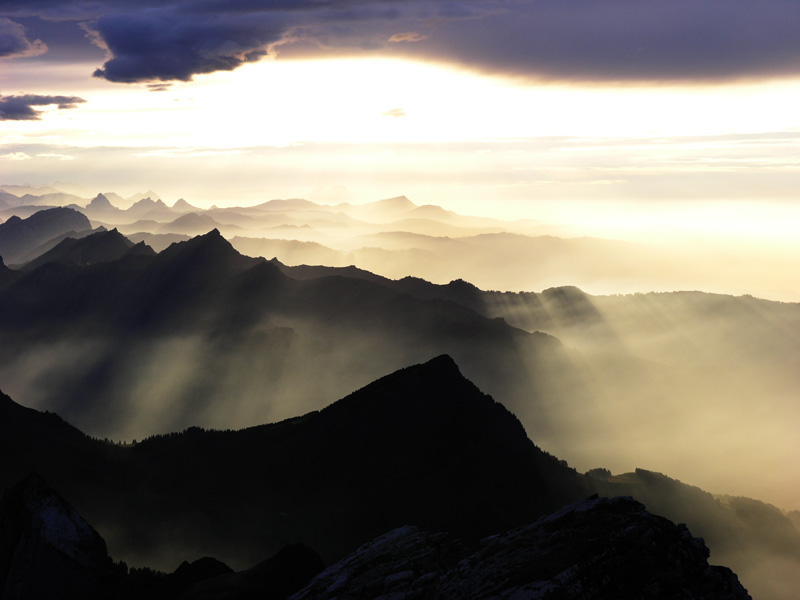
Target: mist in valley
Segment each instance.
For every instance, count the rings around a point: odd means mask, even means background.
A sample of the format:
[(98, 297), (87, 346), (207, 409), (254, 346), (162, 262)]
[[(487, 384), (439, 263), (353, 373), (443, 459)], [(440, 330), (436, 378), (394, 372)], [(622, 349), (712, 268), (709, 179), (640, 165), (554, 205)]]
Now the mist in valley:
[[(518, 416), (534, 443), (582, 472), (601, 467), (620, 474), (644, 467), (717, 494), (758, 498), (785, 511), (799, 509), (800, 450), (794, 442), (800, 372), (800, 303), (695, 291), (649, 292), (653, 289), (681, 289), (681, 280), (760, 288), (760, 281), (786, 277), (779, 265), (760, 280), (743, 282), (734, 258), (714, 255), (691, 261), (687, 251), (617, 240), (531, 235), (524, 224), (465, 217), (397, 198), (360, 206), (325, 206), (299, 200), (274, 201), (250, 208), (202, 210), (141, 200), (151, 211), (97, 210), (97, 198), (72, 211), (88, 217), (79, 234), (58, 233), (50, 243), (31, 237), (0, 270), (0, 389), (25, 406), (56, 413), (95, 438), (129, 442), (198, 426), (211, 429), (240, 429), (315, 412), (392, 371), (448, 353), (464, 375)], [(581, 289), (639, 289), (647, 293), (601, 295)], [(673, 498), (675, 519), (693, 509)], [(19, 222), (11, 218), (0, 227), (0, 241)], [(760, 560), (747, 577), (767, 580)], [(733, 556), (724, 540), (717, 543), (722, 561)], [(712, 499), (716, 510), (734, 512)]]

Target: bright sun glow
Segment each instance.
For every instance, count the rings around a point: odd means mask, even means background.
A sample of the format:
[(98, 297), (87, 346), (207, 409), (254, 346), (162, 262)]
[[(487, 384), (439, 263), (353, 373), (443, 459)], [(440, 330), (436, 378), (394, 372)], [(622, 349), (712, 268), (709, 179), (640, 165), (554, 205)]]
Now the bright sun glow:
[(93, 81), (86, 91), (88, 102), (77, 110), (50, 114), (46, 122), (11, 124), (11, 129), (30, 134), (46, 128), (79, 145), (118, 145), (223, 148), (262, 146), (283, 146), (299, 142), (398, 143), (452, 142), (558, 136), (589, 138), (657, 138), (662, 136), (717, 135), (800, 129), (795, 107), (800, 104), (800, 80), (769, 84), (672, 87), (603, 87), (523, 84), (514, 80), (487, 77), (430, 64), (384, 59), (352, 59), (316, 61), (262, 61), (228, 72), (197, 76), (194, 82), (174, 84), (168, 91), (144, 93), (143, 85), (130, 86)]

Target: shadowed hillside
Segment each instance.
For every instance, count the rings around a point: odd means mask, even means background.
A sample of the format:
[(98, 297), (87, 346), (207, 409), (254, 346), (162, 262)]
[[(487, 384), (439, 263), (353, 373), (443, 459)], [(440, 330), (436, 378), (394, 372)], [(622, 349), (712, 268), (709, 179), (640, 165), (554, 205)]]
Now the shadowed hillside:
[(418, 299), (371, 281), (338, 276), (299, 280), (286, 276), (273, 263), (241, 256), (216, 232), (171, 246), (156, 256), (127, 254), (118, 260), (85, 266), (48, 263), (20, 275), (0, 293), (0, 377), (6, 390), (37, 408), (54, 410), (95, 435), (126, 439), (190, 426), (241, 427), (255, 422), (274, 420), (316, 408), (386, 372), (440, 353), (451, 353), (474, 381), (512, 406), (535, 402), (549, 362), (560, 360), (558, 341), (546, 335), (527, 333), (448, 301)]
[[(513, 415), (462, 377), (451, 358), (444, 356), (384, 377), (322, 410), (283, 422), (236, 431), (205, 431), (194, 427), (182, 433), (153, 437), (133, 446), (123, 447), (89, 439), (54, 415), (35, 412), (2, 397), (3, 484), (9, 485), (33, 469), (68, 497), (109, 542), (112, 555), (139, 564), (167, 567), (179, 557), (214, 555), (233, 565), (249, 566), (288, 543), (303, 542), (316, 549), (327, 560), (335, 560), (388, 529), (410, 523), (434, 530), (447, 530), (469, 541), (517, 525), (589, 493), (589, 487), (575, 471), (537, 448)], [(165, 523), (165, 527), (149, 527), (149, 523)]]

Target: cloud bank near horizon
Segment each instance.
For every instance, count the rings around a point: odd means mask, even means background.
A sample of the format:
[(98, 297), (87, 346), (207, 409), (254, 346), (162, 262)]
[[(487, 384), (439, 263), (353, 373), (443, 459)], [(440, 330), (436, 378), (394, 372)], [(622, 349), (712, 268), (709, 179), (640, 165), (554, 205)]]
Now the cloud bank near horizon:
[(94, 75), (117, 82), (188, 81), (198, 74), (232, 70), (263, 57), (397, 56), (444, 62), (489, 73), (559, 81), (672, 82), (787, 77), (800, 75), (800, 46), (796, 38), (800, 25), (800, 4), (792, 0), (675, 0), (656, 3), (637, 0), (540, 0), (532, 3), (509, 0), (411, 0), (404, 2), (379, 2), (375, 0), (317, 0), (254, 2), (250, 0), (210, 0), (132, 1), (56, 2), (48, 0), (8, 0), (0, 20), (0, 56), (23, 56), (45, 51), (47, 40), (30, 42), (23, 27), (10, 19), (36, 18), (80, 23), (107, 52), (107, 59)]

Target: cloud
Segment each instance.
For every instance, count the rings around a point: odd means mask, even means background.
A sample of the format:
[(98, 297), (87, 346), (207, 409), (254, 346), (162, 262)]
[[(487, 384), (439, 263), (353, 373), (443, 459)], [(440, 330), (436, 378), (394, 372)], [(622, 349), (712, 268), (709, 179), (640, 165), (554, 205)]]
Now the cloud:
[(84, 98), (70, 96), (28, 95), (12, 96), (0, 96), (0, 120), (39, 120), (41, 111), (33, 107), (55, 105), (60, 109), (68, 109), (75, 108), (77, 104), (85, 102)]
[(10, 58), (29, 57), (41, 55), (47, 51), (47, 46), (40, 40), (31, 41), (27, 38), (25, 29), (22, 25), (11, 20), (5, 17), (0, 17), (0, 58)]
[(405, 117), (408, 115), (403, 108), (395, 108), (388, 110), (381, 114), (381, 116), (400, 117)]
[(13, 152), (11, 153), (7, 153), (0, 156), (0, 158), (16, 161), (30, 160), (32, 157), (26, 153), (22, 152)]
[[(112, 81), (125, 82), (190, 80), (197, 74), (228, 70), (269, 55), (285, 58), (292, 56), (371, 55), (410, 57), (449, 63), (493, 74), (507, 74), (544, 80), (603, 81), (701, 81), (800, 75), (800, 44), (796, 43), (800, 24), (800, 4), (795, 0), (680, 0), (659, 1), (625, 0), (404, 0), (163, 0), (73, 1), (67, 4), (50, 0), (7, 0), (5, 14), (83, 20), (110, 55), (96, 75)], [(14, 28), (13, 38), (19, 40), (19, 30)]]
[(397, 33), (391, 36), (388, 41), (393, 43), (402, 42), (416, 42), (423, 41), (429, 38), (429, 35), (422, 34), (414, 32), (406, 32), (402, 33)]
[(717, 80), (752, 77), (795, 76), (800, 75), (800, 46), (797, 42), (797, 32), (800, 28), (800, 4), (790, 0), (768, 0), (756, 4), (746, 0), (671, 0), (667, 2), (642, 2), (638, 0), (570, 0), (542, 0), (534, 3), (507, 4), (506, 9), (487, 13), (480, 18), (453, 20), (442, 24), (428, 42), (404, 46), (404, 50), (454, 61), (482, 70), (544, 79), (594, 81), (650, 81)]
[(278, 18), (263, 15), (235, 14), (181, 14), (171, 9), (156, 9), (135, 13), (104, 16), (95, 21), (92, 26), (112, 57), (93, 75), (115, 82), (166, 81), (191, 81), (194, 75), (219, 71), (230, 71), (247, 62), (252, 62), (264, 56), (268, 45), (279, 40), (285, 29)]
[(37, 158), (45, 158), (56, 159), (61, 161), (65, 161), (74, 160), (75, 158), (74, 156), (57, 153), (42, 153), (37, 155)]

